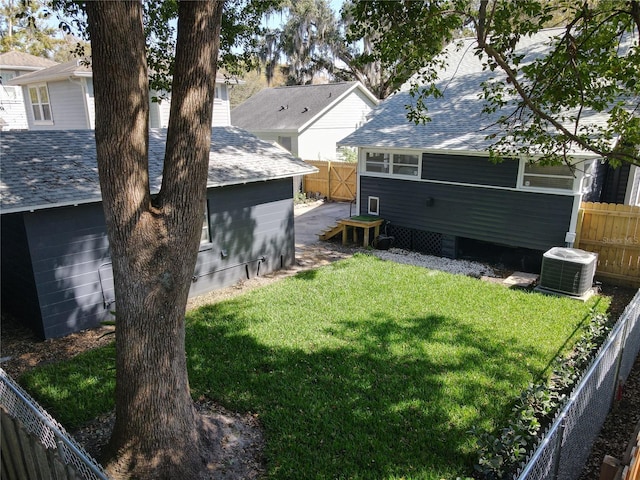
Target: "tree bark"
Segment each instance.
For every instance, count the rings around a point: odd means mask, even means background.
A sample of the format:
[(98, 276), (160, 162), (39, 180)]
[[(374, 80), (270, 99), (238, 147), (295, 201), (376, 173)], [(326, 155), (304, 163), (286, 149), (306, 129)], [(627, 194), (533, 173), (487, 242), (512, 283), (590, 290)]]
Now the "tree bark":
[(96, 142), (99, 174), (113, 267), (116, 302), (116, 423), (107, 451), (107, 467), (112, 475), (134, 478), (196, 478), (203, 465), (201, 454), (202, 426), (191, 399), (186, 366), (184, 318), (191, 276), (194, 270), (202, 225), (210, 144), (212, 112), (223, 1), (180, 2), (178, 32), (170, 116), (161, 190), (155, 198), (150, 194), (148, 168), (148, 133), (149, 91), (141, 1), (87, 1), (87, 14), (91, 39), (96, 118)]

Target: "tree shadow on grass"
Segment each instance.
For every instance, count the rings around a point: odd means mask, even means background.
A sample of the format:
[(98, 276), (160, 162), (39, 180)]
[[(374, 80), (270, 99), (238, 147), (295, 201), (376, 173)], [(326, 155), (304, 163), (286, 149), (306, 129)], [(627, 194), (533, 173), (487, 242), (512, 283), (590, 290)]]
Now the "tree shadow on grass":
[(187, 342), (191, 384), (195, 394), (208, 396), (234, 409), (257, 412), (264, 426), (267, 440), (266, 453), (270, 475), (275, 478), (387, 478), (395, 477), (438, 478), (471, 474), (475, 441), (467, 434), (471, 426), (478, 424), (488, 429), (494, 428), (492, 421), (502, 422), (509, 408), (513, 384), (522, 384), (529, 373), (523, 368), (505, 368), (505, 363), (517, 363), (520, 358), (537, 353), (513, 340), (497, 345), (481, 333), (446, 316), (428, 316), (396, 322), (383, 313), (372, 313), (366, 321), (344, 321), (324, 329), (323, 334), (336, 341), (321, 346), (301, 340), (299, 347), (274, 347), (261, 343), (244, 330), (247, 321), (232, 313), (242, 311), (241, 301), (233, 306), (212, 305), (200, 309), (189, 325)]

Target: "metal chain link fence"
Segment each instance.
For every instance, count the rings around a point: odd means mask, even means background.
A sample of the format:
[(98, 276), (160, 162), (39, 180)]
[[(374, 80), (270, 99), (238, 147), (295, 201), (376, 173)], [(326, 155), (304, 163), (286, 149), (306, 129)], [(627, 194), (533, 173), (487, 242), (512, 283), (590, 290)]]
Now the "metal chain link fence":
[(35, 435), (45, 448), (58, 449), (62, 461), (74, 467), (77, 473), (87, 480), (108, 480), (107, 476), (99, 465), (72, 437), (68, 435), (64, 428), (57, 422), (0, 367), (0, 403), (10, 416), (19, 420), (28, 433)]
[(575, 480), (580, 476), (593, 444), (607, 416), (619, 386), (628, 377), (640, 349), (640, 289), (614, 327), (580, 382), (572, 393), (565, 406), (557, 415), (554, 421), (543, 436), (536, 450), (530, 453), (529, 459), (513, 478), (519, 480)]

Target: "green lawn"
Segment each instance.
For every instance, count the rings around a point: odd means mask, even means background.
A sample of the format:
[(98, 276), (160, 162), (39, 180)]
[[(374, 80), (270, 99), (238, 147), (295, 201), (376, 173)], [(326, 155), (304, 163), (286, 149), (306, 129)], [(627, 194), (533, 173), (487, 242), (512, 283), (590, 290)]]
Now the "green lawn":
[[(468, 432), (474, 424), (489, 432), (506, 424), (514, 401), (530, 382), (546, 377), (551, 360), (570, 347), (593, 305), (604, 310), (608, 301), (595, 299), (587, 303), (512, 290), (471, 278), (387, 262), (365, 254), (304, 273), (224, 302), (207, 306), (188, 314), (187, 341), (191, 385), (194, 397), (207, 396), (231, 409), (258, 413), (265, 431), (269, 478), (442, 479), (471, 474), (476, 441)], [(64, 365), (47, 366), (22, 379), (24, 384), (61, 422), (71, 428), (112, 407), (113, 373), (107, 367), (114, 355), (112, 347), (89, 353)]]

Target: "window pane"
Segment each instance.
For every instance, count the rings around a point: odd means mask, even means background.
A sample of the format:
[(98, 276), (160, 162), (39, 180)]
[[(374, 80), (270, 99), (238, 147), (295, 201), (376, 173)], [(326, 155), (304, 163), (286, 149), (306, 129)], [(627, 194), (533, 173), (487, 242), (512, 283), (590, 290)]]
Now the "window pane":
[(42, 107), (43, 114), (44, 120), (52, 120), (51, 112), (49, 104), (43, 104)]
[(29, 92), (30, 100), (32, 104), (36, 104), (39, 103), (37, 89), (32, 87), (33, 88), (29, 88)]
[(417, 176), (418, 174), (418, 167), (416, 166), (411, 166), (399, 165), (394, 163), (393, 170), (393, 174), (404, 175)]
[(366, 172), (389, 173), (390, 157), (388, 153), (366, 152)]
[(42, 120), (40, 108), (38, 104), (33, 104), (32, 107), (34, 118), (35, 121), (40, 121)]
[(41, 103), (49, 103), (47, 90), (46, 86), (41, 86), (40, 88), (39, 86), (40, 98)]
[(419, 159), (417, 155), (394, 154), (393, 161), (394, 159), (394, 164), (411, 165), (418, 165)]
[(574, 177), (570, 167), (566, 165), (554, 165), (542, 166), (535, 164), (531, 164), (527, 163), (525, 166), (525, 173), (529, 173), (543, 175), (550, 175), (569, 176)]
[(201, 235), (201, 243), (207, 243), (210, 241), (209, 228), (208, 216), (207, 212), (207, 208), (205, 207), (202, 230)]
[(529, 187), (550, 188), (567, 190), (572, 191), (574, 181), (573, 177), (569, 178), (564, 178), (529, 175), (524, 175), (523, 182), (524, 186)]

